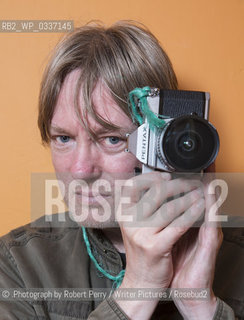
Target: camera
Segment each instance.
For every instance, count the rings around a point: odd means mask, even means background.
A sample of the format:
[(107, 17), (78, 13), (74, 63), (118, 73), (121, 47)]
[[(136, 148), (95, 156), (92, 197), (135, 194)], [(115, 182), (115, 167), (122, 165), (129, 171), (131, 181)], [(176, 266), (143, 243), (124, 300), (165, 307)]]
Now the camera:
[[(128, 135), (128, 151), (134, 154), (137, 158), (144, 166), (144, 171), (161, 170), (171, 172), (200, 172), (209, 166), (216, 159), (219, 148), (219, 137), (217, 131), (214, 127), (208, 120), (210, 96), (209, 92), (177, 90), (164, 90), (156, 88), (144, 87), (148, 88), (146, 98), (144, 95), (144, 107), (146, 102), (148, 111), (143, 114), (142, 102), (141, 97), (133, 97), (135, 109), (134, 110), (143, 122), (135, 131)], [(154, 125), (151, 115), (162, 121), (162, 125)]]

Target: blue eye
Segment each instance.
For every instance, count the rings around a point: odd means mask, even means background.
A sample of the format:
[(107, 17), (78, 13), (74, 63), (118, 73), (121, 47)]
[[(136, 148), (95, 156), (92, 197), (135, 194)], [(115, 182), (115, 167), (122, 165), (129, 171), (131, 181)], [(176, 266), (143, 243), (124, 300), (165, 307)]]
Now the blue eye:
[(65, 136), (60, 136), (58, 137), (60, 141), (60, 142), (65, 143), (69, 142), (70, 138), (71, 137), (67, 136), (63, 135)]
[(111, 153), (116, 153), (120, 152), (125, 149), (126, 144), (126, 140), (119, 136), (111, 136), (113, 135), (109, 136), (101, 137), (98, 141), (99, 145), (100, 145), (104, 152)]
[(120, 142), (120, 138), (111, 136), (112, 137), (108, 137), (109, 142), (114, 145)]

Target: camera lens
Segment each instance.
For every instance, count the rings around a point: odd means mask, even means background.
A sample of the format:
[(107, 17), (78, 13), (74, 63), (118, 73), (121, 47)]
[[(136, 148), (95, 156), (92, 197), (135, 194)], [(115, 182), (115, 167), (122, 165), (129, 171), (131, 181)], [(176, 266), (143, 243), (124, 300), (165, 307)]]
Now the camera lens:
[(195, 144), (193, 140), (189, 138), (185, 139), (184, 138), (183, 145), (184, 150), (189, 151), (190, 151), (194, 148)]
[(217, 155), (219, 147), (219, 138), (216, 129), (206, 120), (197, 116), (192, 116), (190, 115), (177, 118), (171, 121), (164, 132), (161, 134), (160, 141), (160, 150), (162, 151), (164, 158), (169, 165), (177, 171), (184, 172), (198, 172), (207, 167), (214, 161)]
[(196, 146), (197, 146), (197, 142), (195, 137), (184, 134), (180, 139), (179, 144), (179, 148), (180, 148), (182, 152), (189, 152), (195, 150)]

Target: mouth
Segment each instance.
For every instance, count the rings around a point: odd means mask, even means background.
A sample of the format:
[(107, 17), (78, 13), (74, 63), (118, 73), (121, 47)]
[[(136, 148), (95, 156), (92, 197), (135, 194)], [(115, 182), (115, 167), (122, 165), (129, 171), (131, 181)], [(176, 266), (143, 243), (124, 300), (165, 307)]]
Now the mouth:
[(111, 193), (94, 193), (92, 192), (86, 193), (79, 191), (78, 191), (74, 193), (74, 194), (77, 200), (82, 202), (83, 204), (90, 205), (101, 204), (102, 199), (108, 200), (112, 197)]

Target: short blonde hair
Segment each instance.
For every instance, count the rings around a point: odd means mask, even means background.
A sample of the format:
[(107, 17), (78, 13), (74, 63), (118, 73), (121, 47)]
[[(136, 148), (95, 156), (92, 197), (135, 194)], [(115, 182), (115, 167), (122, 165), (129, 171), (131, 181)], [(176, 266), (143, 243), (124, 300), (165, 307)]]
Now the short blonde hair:
[(92, 103), (92, 93), (99, 79), (101, 79), (109, 89), (114, 100), (129, 117), (130, 113), (127, 102), (128, 93), (136, 87), (150, 86), (165, 89), (177, 89), (177, 80), (171, 63), (167, 55), (160, 45), (158, 41), (150, 31), (144, 26), (138, 23), (129, 21), (120, 21), (107, 28), (103, 25), (99, 23), (90, 23), (75, 30), (69, 34), (57, 45), (44, 73), (39, 96), (39, 108), (38, 125), (40, 130), (43, 143), (49, 143), (50, 139), (50, 125), (60, 90), (66, 76), (72, 71), (76, 69), (80, 69), (80, 75), (77, 85), (75, 97), (76, 104), (78, 105), (78, 97), (82, 89), (84, 103), (84, 107), (82, 111), (82, 121), (89, 131), (86, 119), (89, 114), (102, 125), (109, 129), (113, 129), (114, 125), (101, 118), (96, 112)]

